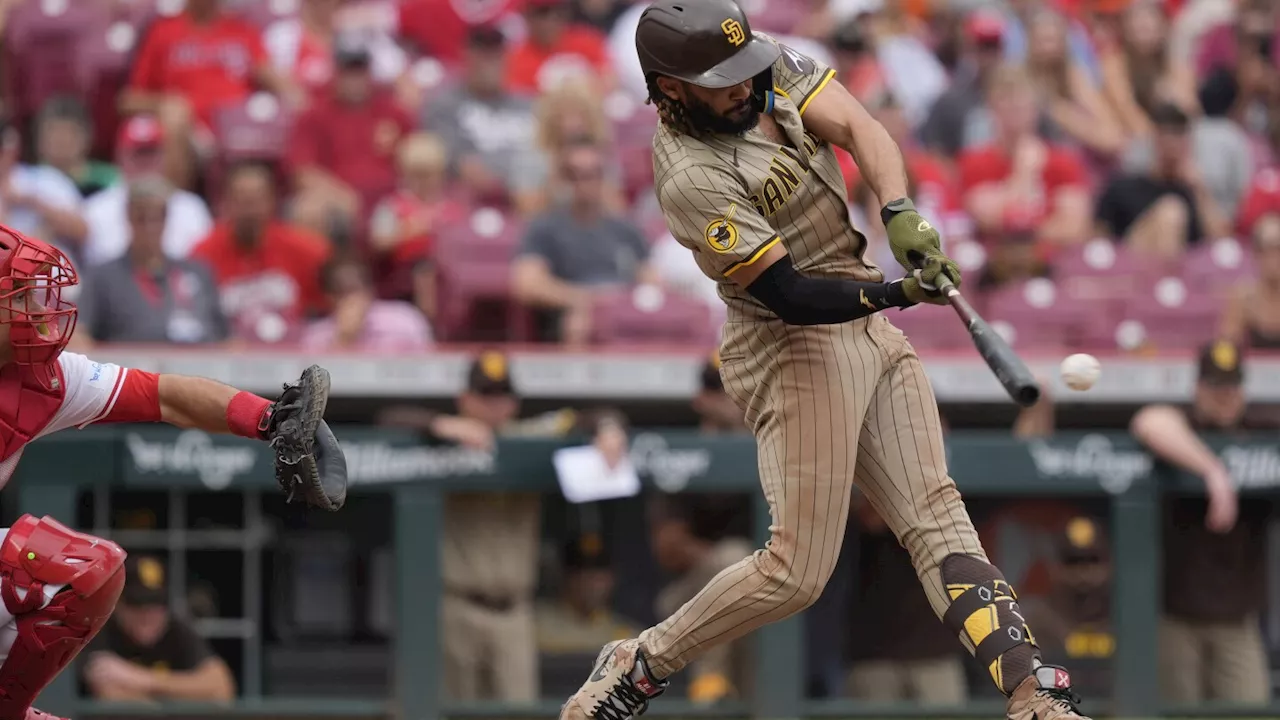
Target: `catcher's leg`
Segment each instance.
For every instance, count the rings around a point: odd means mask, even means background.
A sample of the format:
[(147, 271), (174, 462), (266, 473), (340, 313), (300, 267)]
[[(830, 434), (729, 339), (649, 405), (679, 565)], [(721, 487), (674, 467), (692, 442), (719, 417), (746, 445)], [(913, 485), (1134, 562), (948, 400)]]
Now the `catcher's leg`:
[(772, 513), (771, 537), (765, 548), (723, 571), (672, 616), (633, 639), (605, 647), (590, 678), (565, 706), (561, 718), (616, 718), (638, 714), (663, 687), (662, 680), (704, 654), (710, 648), (728, 643), (766, 624), (781, 620), (810, 606), (818, 598), (838, 559), (848, 513), (856, 448), (846, 439), (856, 434), (866, 407), (866, 389), (872, 388), (880, 370), (869, 352), (870, 366), (858, 362), (859, 353), (842, 345), (858, 334), (865, 338), (865, 322), (814, 330), (782, 346), (776, 356), (767, 358), (769, 368), (756, 371), (730, 360), (723, 365), (727, 389), (746, 410), (746, 421), (756, 434), (761, 482)]
[(0, 598), (10, 616), (0, 637), (11, 640), (9, 647), (0, 647), (5, 656), (0, 668), (0, 720), (19, 720), (44, 716), (29, 707), (40, 691), (65, 668), (98, 632), (112, 612), (123, 587), (125, 552), (114, 543), (70, 530), (53, 519), (24, 515), (9, 529), (0, 547)]
[(859, 441), (857, 481), (871, 503), (907, 549), (935, 612), (984, 666), (1001, 692), (1010, 697), (1008, 716), (1013, 720), (1054, 720), (1078, 717), (1067, 671), (1055, 666), (1042, 666), (1039, 650), (1016, 602), (1016, 595), (999, 570), (988, 561), (956, 486), (947, 473), (942, 433), (935, 399), (922, 365), (901, 333), (884, 320), (874, 333), (888, 368), (878, 382)]

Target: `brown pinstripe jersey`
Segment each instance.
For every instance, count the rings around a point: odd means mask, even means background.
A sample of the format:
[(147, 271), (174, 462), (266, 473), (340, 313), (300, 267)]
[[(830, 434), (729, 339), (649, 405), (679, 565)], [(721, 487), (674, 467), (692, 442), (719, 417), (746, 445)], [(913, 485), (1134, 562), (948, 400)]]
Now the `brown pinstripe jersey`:
[(813, 276), (837, 276), (874, 281), (883, 280), (882, 271), (864, 257), (867, 239), (852, 226), (842, 172), (832, 146), (803, 128), (802, 116), (812, 98), (834, 79), (835, 71), (783, 45), (783, 52), (773, 67), (775, 95), (772, 117), (790, 140), (790, 145), (777, 145), (756, 128), (741, 136), (715, 135), (689, 136), (660, 124), (653, 142), (656, 192), (672, 235), (693, 253), (702, 272), (719, 283), (718, 293), (730, 309), (724, 342), (726, 350), (734, 350), (733, 321), (777, 318), (731, 279), (735, 272), (757, 260), (769, 247), (782, 242), (798, 271)]

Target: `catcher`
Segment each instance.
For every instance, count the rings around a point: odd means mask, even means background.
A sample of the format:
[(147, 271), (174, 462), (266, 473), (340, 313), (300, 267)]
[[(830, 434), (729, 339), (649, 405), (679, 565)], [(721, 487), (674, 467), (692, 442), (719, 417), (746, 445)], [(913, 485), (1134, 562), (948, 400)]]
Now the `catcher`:
[[(346, 497), (346, 462), (341, 450), (323, 419), (330, 387), (327, 370), (312, 366), (274, 402), (208, 379), (147, 372), (94, 361), (64, 349), (74, 330), (78, 309), (61, 295), (77, 283), (77, 274), (66, 256), (54, 247), (0, 226), (0, 487), (11, 478), (26, 443), (56, 431), (102, 423), (159, 422), (216, 433), (227, 433), (269, 442), (274, 451), (277, 479), (290, 497), (330, 511), (341, 509)], [(113, 542), (71, 530), (50, 517), (21, 516), (10, 529), (0, 530), (0, 626), (17, 628), (0, 636), (0, 720), (35, 720), (53, 717), (31, 707), (33, 700), (90, 641), (112, 613), (123, 586), (125, 552)]]

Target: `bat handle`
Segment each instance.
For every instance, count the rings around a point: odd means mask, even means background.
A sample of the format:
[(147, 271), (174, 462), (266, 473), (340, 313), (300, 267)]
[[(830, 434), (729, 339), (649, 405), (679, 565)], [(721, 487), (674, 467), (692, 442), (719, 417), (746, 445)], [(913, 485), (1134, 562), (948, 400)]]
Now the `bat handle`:
[(960, 293), (946, 274), (939, 274), (937, 285), (939, 291), (943, 293), (949, 299), (960, 297)]

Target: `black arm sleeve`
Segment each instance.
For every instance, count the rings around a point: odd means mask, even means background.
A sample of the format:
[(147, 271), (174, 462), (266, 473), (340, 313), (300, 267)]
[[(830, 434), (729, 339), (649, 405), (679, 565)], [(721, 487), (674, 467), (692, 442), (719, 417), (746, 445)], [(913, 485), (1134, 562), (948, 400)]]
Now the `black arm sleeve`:
[(789, 256), (784, 256), (767, 268), (746, 290), (787, 324), (796, 325), (836, 324), (867, 316), (890, 307), (908, 307), (914, 304), (906, 298), (900, 280), (891, 282), (868, 282), (831, 278), (814, 278), (801, 275), (794, 267)]

